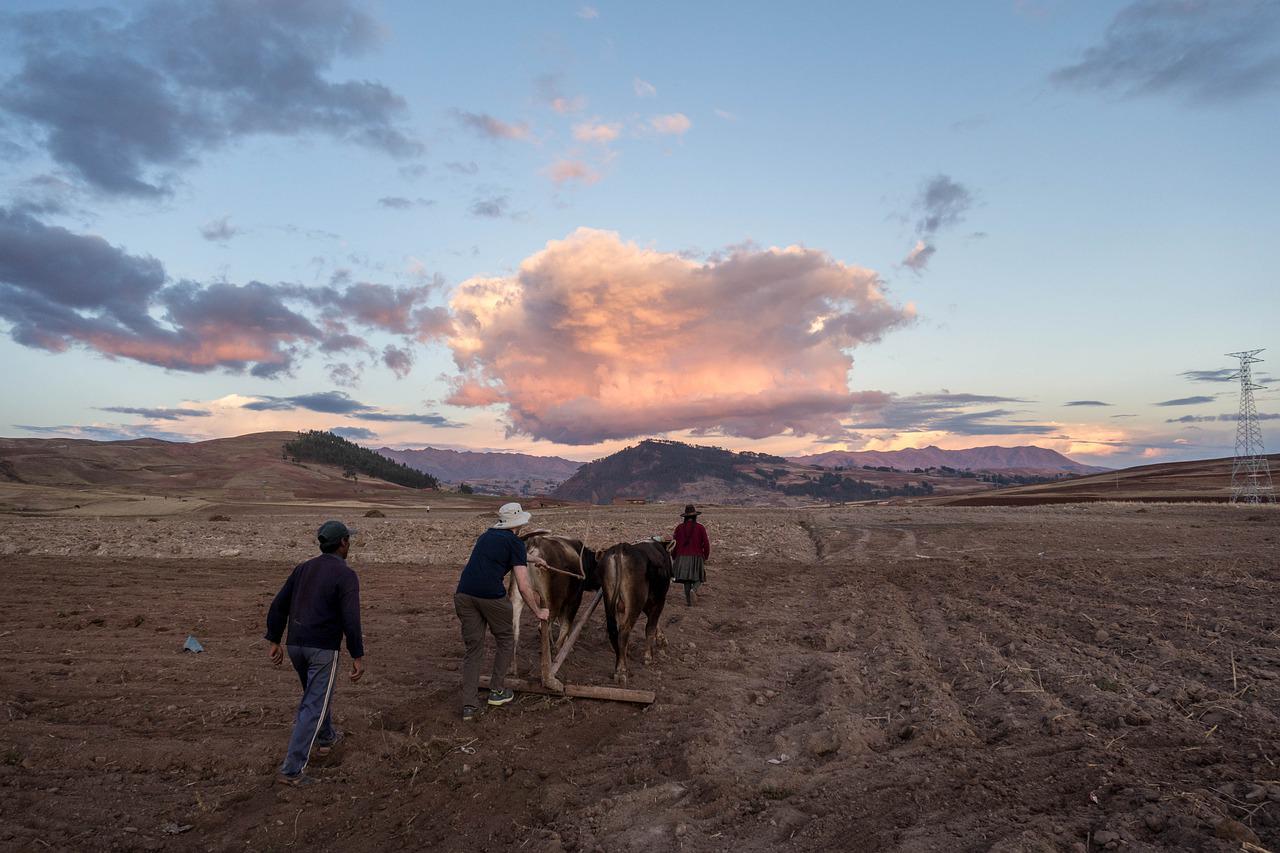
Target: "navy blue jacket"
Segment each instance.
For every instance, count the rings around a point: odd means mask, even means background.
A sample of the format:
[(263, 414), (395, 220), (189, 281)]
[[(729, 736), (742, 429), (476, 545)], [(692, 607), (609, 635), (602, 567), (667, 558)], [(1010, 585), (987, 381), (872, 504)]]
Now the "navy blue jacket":
[(278, 644), (288, 623), (288, 645), (337, 650), (345, 633), (348, 652), (354, 659), (364, 656), (359, 609), (359, 582), (356, 574), (343, 559), (335, 554), (322, 554), (297, 566), (293, 571), (271, 604), (267, 617), (266, 640)]
[(525, 543), (509, 529), (490, 528), (483, 533), (476, 542), (469, 560), (460, 577), (456, 592), (484, 599), (498, 599), (506, 596), (505, 575), (518, 565), (527, 565), (527, 552)]

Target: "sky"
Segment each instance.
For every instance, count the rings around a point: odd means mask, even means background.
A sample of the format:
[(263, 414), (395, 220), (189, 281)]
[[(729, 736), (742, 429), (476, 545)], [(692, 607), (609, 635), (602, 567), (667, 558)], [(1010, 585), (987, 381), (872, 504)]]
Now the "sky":
[(1106, 467), (1232, 454), (1239, 394), (1228, 352), (1262, 348), (1257, 397), (1269, 449), (1280, 449), (1280, 410), (1267, 370), (1279, 359), (1280, 221), (1280, 0), (1141, 0), (1125, 3), (1007, 0), (967, 3), (424, 3), (407, 0), (201, 0), (89, 3), (11, 0), (0, 15), (0, 361), (7, 375), (0, 435), (199, 440), (273, 429), (329, 429), (368, 446), (500, 449), (591, 460), (650, 436), (791, 455), (837, 450), (1037, 444)]

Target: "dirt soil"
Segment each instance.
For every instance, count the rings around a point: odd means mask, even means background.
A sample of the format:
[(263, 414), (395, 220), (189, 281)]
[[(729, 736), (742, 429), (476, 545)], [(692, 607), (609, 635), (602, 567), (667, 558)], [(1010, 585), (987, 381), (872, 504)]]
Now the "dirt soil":
[[(299, 691), (292, 671), (271, 667), (261, 635), (266, 605), (294, 563), (309, 556), (306, 533), (318, 520), (296, 510), (247, 513), (212, 528), (203, 517), (146, 519), (4, 518), (0, 526), (6, 606), (0, 630), (0, 850), (334, 850), (1039, 851), (1280, 849), (1280, 618), (1275, 609), (1280, 511), (1229, 507), (1093, 504), (1030, 508), (879, 507), (832, 510), (710, 510), (703, 517), (714, 539), (709, 583), (694, 609), (673, 592), (664, 617), (667, 653), (647, 668), (633, 658), (631, 686), (657, 691), (657, 704), (640, 706), (527, 695), (466, 725), (457, 716), (458, 629), (450, 601), (459, 565), (485, 521), (473, 513), (371, 520), (350, 561), (361, 573), (369, 674), (358, 686), (342, 680), (334, 716), (348, 737), (329, 759), (312, 763), (316, 786), (291, 790), (273, 784)], [(547, 511), (535, 520), (603, 545), (672, 527), (669, 507)], [(564, 671), (570, 682), (608, 684), (612, 659), (598, 613)], [(536, 631), (526, 631), (520, 652), (524, 669), (534, 663)], [(205, 644), (200, 655), (180, 651), (188, 632)]]

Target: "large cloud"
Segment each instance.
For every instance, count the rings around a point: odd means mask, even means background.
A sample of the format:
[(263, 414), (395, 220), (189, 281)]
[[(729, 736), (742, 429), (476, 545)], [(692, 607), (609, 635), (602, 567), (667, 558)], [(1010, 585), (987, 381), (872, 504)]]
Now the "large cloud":
[[(347, 331), (347, 323), (423, 343), (441, 336), (450, 328), (446, 308), (426, 304), (439, 289), (439, 282), (400, 288), (370, 283), (314, 288), (283, 284), (171, 281), (158, 259), (131, 254), (97, 236), (76, 233), (43, 221), (26, 212), (0, 207), (0, 318), (9, 322), (12, 339), (26, 346), (58, 352), (78, 345), (112, 357), (121, 357), (175, 370), (203, 372), (219, 368), (269, 377), (290, 370), (301, 349), (312, 347), (326, 353), (371, 349), (364, 339)], [(410, 362), (400, 358), (392, 368), (403, 374)]]
[(682, 429), (718, 429), (730, 435), (757, 438), (783, 433), (824, 434), (836, 432), (858, 397), (849, 390), (850, 348), (878, 340), (887, 331), (912, 321), (915, 310), (888, 302), (875, 272), (841, 263), (821, 251), (798, 247), (762, 250), (736, 249), (720, 260), (703, 264), (623, 242), (616, 234), (583, 228), (526, 259), (513, 277), (464, 281), (452, 299), (455, 331), (449, 342), (463, 375), (448, 402), (465, 406), (505, 403), (512, 432), (568, 444), (586, 444)]
[(320, 133), (403, 156), (417, 154), (421, 148), (396, 125), (405, 105), (400, 97), (380, 83), (356, 80), (334, 82), (325, 76), (336, 62), (370, 48), (377, 39), (377, 24), (348, 0), (191, 0), (184, 2), (157, 1), (128, 16), (106, 9), (61, 10), (12, 16), (0, 21), (15, 33), (20, 63), (17, 73), (0, 85), (0, 106), (46, 136), (48, 154), (102, 192), (151, 197), (168, 192), (167, 172), (190, 165), (201, 154), (245, 135)]

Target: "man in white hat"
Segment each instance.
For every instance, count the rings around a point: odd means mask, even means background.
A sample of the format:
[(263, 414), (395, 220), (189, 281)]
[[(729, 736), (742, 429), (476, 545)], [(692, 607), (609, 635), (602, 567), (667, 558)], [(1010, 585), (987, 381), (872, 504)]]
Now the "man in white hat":
[(454, 598), (456, 612), (460, 620), (465, 650), (462, 672), (462, 720), (473, 720), (479, 706), (478, 684), (483, 657), (486, 627), (493, 635), (497, 644), (487, 701), (490, 706), (501, 706), (513, 700), (515, 694), (503, 686), (514, 652), (514, 639), (512, 605), (506, 591), (505, 576), (514, 569), (519, 591), (525, 602), (541, 620), (548, 620), (549, 614), (530, 584), (525, 543), (518, 536), (521, 527), (528, 523), (530, 516), (518, 503), (507, 503), (499, 509), (497, 522), (477, 539), (470, 558), (462, 572)]

